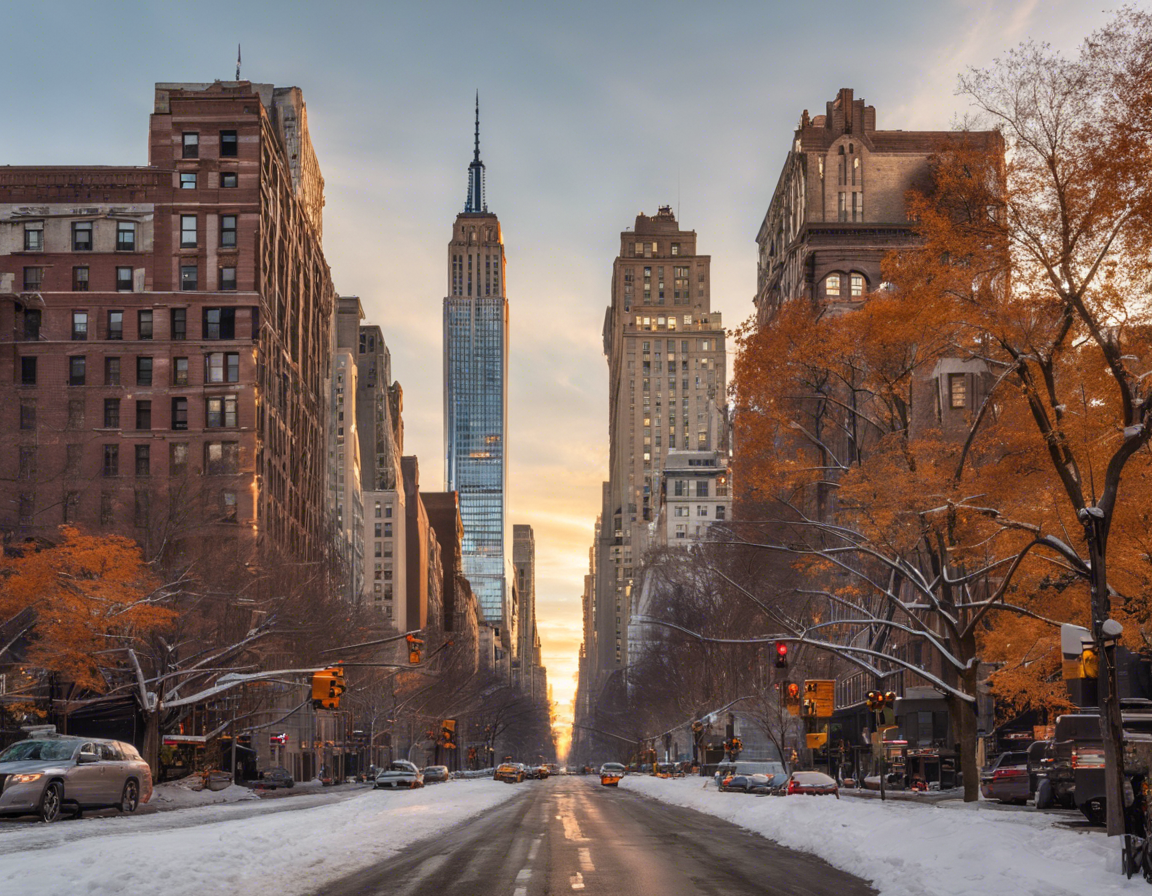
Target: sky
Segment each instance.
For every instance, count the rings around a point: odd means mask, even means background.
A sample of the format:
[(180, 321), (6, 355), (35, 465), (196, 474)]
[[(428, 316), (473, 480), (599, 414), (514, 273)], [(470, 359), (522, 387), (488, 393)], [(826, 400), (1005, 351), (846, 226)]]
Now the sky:
[(405, 453), (418, 455), (425, 489), (443, 488), (442, 302), (447, 290), (447, 247), (455, 215), (463, 209), (472, 144), (474, 94), (479, 89), (488, 206), (502, 220), (510, 307), (509, 522), (534, 526), (537, 552), (537, 614), (545, 661), (563, 725), (570, 720), (581, 631), (580, 595), (607, 463), (608, 393), (601, 330), (620, 233), (643, 213), (671, 204), (683, 228), (698, 232), (698, 251), (712, 255), (712, 302), (731, 329), (751, 315), (756, 273), (755, 239), (803, 109), (818, 115), (843, 86), (876, 107), (880, 129), (947, 129), (967, 107), (955, 93), (956, 76), (968, 66), (983, 67), (1028, 37), (1070, 51), (1117, 8), (1101, 0), (954, 0), (796, 3), (792, 2), (457, 2), (63, 2), (32, 4), (0, 0), (7, 36), (8, 88), (0, 92), (0, 164), (145, 164), (154, 82), (233, 80), (238, 42), (243, 46), (242, 78), (303, 89), (313, 143), (326, 181), (324, 247), (338, 293), (361, 296), (368, 322), (380, 325), (393, 354), (393, 376), (404, 386)]

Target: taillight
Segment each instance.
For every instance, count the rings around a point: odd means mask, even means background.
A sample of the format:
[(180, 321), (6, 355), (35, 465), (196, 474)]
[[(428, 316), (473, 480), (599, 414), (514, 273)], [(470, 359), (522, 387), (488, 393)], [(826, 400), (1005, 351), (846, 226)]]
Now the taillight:
[(1013, 768), (997, 769), (992, 776), (995, 778), (1001, 778), (1021, 776), (1027, 774), (1026, 770)]
[(787, 790), (788, 794), (793, 794), (798, 792), (798, 786), (796, 781), (790, 781)]
[(1072, 768), (1103, 768), (1105, 763), (1104, 758), (1104, 754), (1102, 748), (1081, 748), (1073, 750), (1071, 761)]

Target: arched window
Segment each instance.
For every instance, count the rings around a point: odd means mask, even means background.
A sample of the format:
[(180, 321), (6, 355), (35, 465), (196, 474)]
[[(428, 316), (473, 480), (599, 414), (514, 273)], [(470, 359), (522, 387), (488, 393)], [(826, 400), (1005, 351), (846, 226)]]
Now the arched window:
[(825, 280), (825, 295), (829, 297), (839, 297), (841, 293), (841, 278), (839, 273), (832, 273), (827, 276)]
[(865, 291), (866, 283), (864, 276), (858, 273), (852, 273), (850, 276), (850, 289), (852, 297), (862, 297)]
[(838, 154), (839, 158), (838, 163), (838, 176), (840, 185), (844, 185), (846, 182), (846, 167), (845, 150), (843, 145), (841, 145), (838, 150)]

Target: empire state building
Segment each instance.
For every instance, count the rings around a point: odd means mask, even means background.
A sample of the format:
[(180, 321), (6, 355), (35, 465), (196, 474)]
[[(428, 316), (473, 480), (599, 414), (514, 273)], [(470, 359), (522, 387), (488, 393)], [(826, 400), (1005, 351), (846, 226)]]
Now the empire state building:
[(448, 294), (444, 301), (444, 390), (446, 490), (458, 492), (463, 529), (463, 569), (479, 602), (484, 621), (507, 632), (514, 624), (509, 605), (510, 576), (507, 570), (508, 543), (506, 538), (507, 424), (509, 311), (505, 287), (505, 258), (500, 221), (486, 208), (485, 169), (479, 150), (479, 110), (477, 98), (474, 158), (468, 168), (468, 191), (463, 211), (456, 217), (448, 253)]

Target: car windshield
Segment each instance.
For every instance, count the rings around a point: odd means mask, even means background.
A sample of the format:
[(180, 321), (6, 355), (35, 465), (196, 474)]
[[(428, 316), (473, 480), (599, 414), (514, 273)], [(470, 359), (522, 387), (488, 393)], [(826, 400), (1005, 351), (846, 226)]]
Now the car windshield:
[(835, 783), (830, 777), (821, 773), (811, 772), (799, 772), (793, 774), (793, 778), (799, 785), (816, 786), (829, 786)]
[(45, 740), (19, 742), (11, 746), (0, 754), (0, 762), (39, 760), (62, 760), (71, 759), (77, 744), (73, 741)]
[(624, 769), (623, 765), (616, 763), (607, 763), (602, 767), (608, 771), (620, 771)]
[(406, 764), (399, 762), (393, 762), (389, 767), (389, 771), (411, 772), (411, 767)]
[(999, 763), (999, 767), (1003, 767), (1021, 765), (1027, 764), (1027, 753), (1023, 752), (1010, 752), (1002, 755)]

